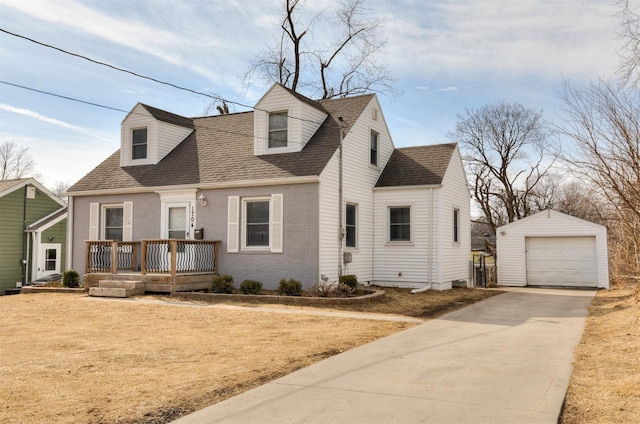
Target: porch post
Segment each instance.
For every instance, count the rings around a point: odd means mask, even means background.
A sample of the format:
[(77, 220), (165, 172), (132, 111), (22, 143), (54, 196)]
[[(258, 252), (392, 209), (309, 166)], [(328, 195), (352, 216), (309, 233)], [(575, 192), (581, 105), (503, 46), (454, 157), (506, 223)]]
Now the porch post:
[(218, 253), (219, 241), (214, 241), (214, 272), (217, 276), (219, 274), (218, 271)]
[(147, 250), (147, 241), (142, 239), (141, 244), (142, 242), (141, 255), (141, 274), (146, 274), (147, 272), (146, 256)]
[(117, 273), (118, 265), (118, 242), (116, 241), (112, 241), (111, 244), (111, 271), (112, 275)]
[(89, 267), (90, 251), (91, 243), (90, 241), (86, 241), (85, 244), (86, 244), (85, 253), (85, 274), (88, 274), (89, 272)]

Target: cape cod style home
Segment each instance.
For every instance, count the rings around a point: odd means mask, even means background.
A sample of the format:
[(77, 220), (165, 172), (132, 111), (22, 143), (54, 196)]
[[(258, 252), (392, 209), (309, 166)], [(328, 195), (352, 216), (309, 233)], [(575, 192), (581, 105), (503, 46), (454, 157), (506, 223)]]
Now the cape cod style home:
[(33, 178), (20, 178), (22, 179), (0, 180), (0, 295), (4, 294), (6, 289), (15, 288), (49, 275), (62, 273), (65, 262), (67, 227), (67, 208), (64, 202)]
[(470, 194), (457, 144), (430, 145), (395, 149), (376, 95), (313, 101), (276, 83), (256, 104), (253, 111), (198, 118), (187, 118), (138, 103), (121, 124), (121, 148), (69, 189), (69, 266), (84, 275), (85, 284), (95, 287), (100, 279), (143, 280), (146, 291), (174, 291), (207, 288), (213, 273), (231, 274), (237, 284), (246, 279), (260, 280), (265, 288), (276, 288), (281, 279), (297, 278), (307, 287), (323, 279), (336, 280), (339, 275), (356, 274), (360, 283), (439, 289), (450, 288), (453, 282), (469, 282), (470, 222)]

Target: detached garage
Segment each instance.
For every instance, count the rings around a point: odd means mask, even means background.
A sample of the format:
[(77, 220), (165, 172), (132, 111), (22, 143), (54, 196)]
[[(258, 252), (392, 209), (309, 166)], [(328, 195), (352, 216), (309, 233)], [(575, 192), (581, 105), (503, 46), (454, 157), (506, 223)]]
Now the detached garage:
[(505, 286), (545, 286), (609, 288), (607, 242), (607, 234), (606, 227), (552, 210), (546, 210), (498, 228), (497, 233), (497, 248), (498, 284)]

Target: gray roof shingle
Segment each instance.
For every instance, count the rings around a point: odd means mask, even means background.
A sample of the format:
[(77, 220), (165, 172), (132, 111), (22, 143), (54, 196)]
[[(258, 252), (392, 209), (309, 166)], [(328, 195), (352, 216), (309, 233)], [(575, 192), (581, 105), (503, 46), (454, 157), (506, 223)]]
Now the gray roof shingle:
[[(215, 183), (271, 178), (280, 178), (300, 176), (314, 176), (320, 174), (339, 145), (339, 127), (337, 119), (340, 115), (349, 126), (355, 122), (374, 95), (364, 95), (339, 99), (317, 101), (329, 115), (301, 152), (257, 156), (253, 154), (254, 113), (247, 112), (190, 119), (195, 130), (163, 159), (157, 165), (147, 165), (120, 167), (120, 150), (117, 151), (68, 189), (68, 193), (83, 191)], [(178, 116), (152, 108), (142, 105), (159, 120), (161, 116), (172, 119)]]
[(377, 182), (376, 187), (410, 186), (421, 185), (434, 185), (441, 184), (457, 143), (449, 143), (451, 144), (428, 145), (411, 147), (399, 148), (394, 151), (385, 168)]
[(194, 128), (193, 119), (174, 114), (145, 104), (139, 103), (144, 108), (157, 120), (189, 128)]

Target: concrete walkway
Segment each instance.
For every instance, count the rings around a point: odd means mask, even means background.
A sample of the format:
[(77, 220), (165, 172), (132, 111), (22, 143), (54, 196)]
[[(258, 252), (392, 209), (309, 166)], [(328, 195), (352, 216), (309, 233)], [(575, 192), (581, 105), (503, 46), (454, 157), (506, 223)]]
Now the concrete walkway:
[(582, 335), (588, 305), (594, 296), (595, 291), (519, 288), (483, 301), (407, 330), (340, 354), (175, 421), (181, 424), (212, 423), (534, 423), (556, 423), (559, 415), (572, 370), (573, 352)]

